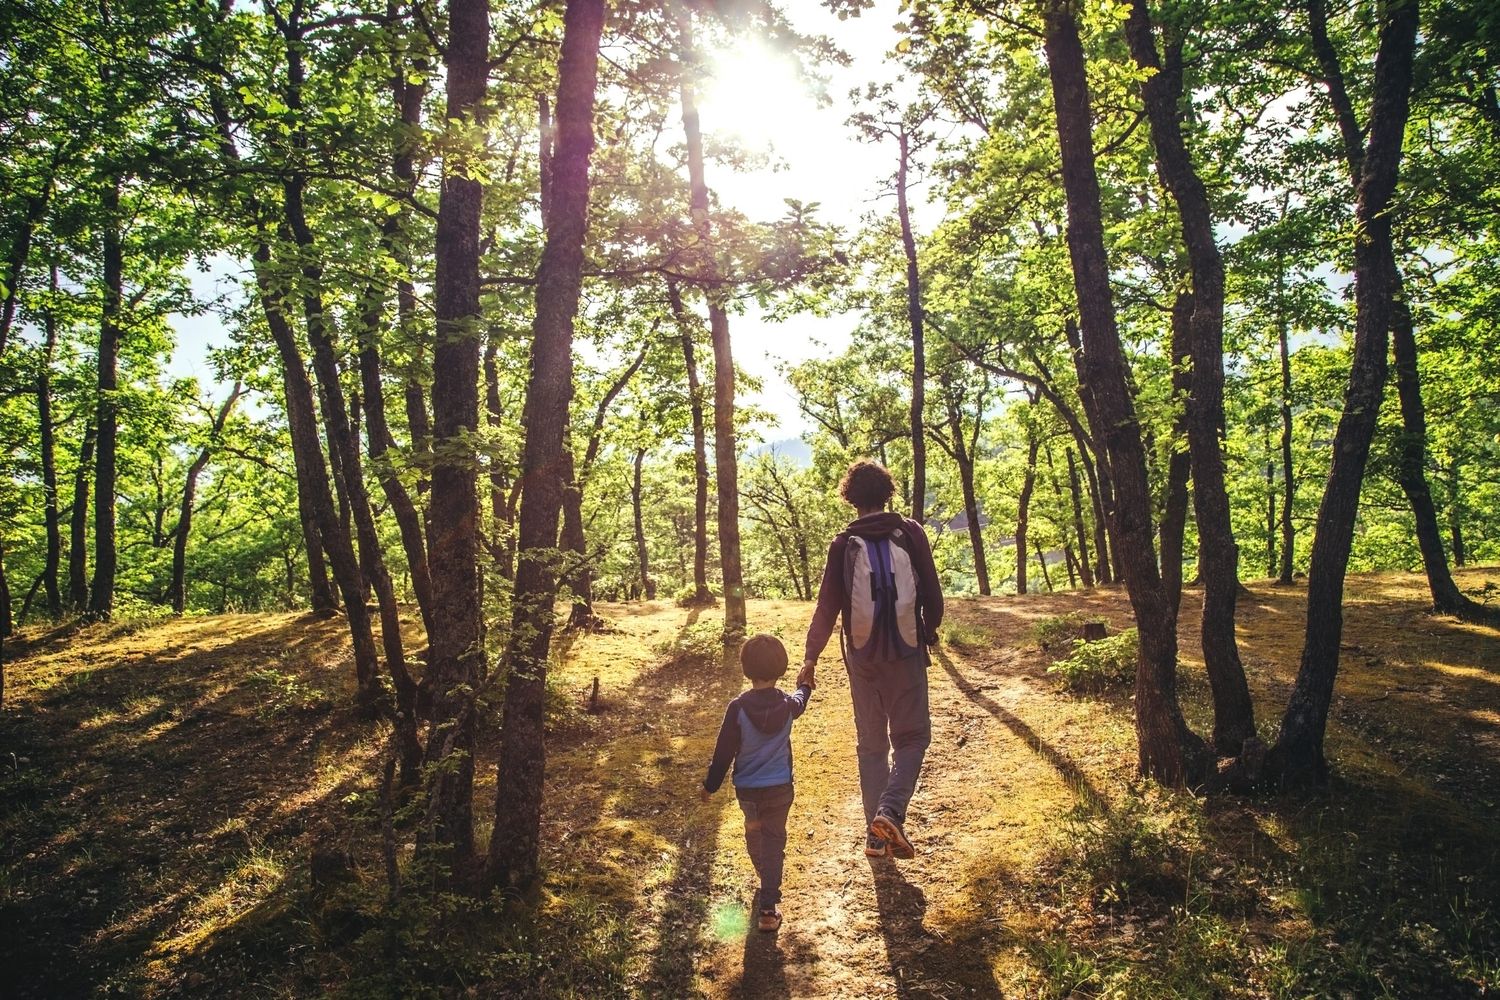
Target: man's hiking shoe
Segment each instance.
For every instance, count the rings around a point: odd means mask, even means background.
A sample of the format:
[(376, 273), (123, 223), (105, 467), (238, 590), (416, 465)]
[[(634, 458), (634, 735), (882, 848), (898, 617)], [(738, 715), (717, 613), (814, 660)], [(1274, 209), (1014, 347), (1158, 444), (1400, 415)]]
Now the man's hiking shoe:
[(890, 848), (887, 841), (871, 833), (867, 835), (864, 850), (866, 856), (872, 858), (881, 858), (890, 856)]
[(892, 856), (901, 859), (912, 859), (915, 854), (914, 848), (905, 835), (899, 823), (889, 813), (878, 811), (869, 828), (870, 835), (885, 840)]
[(762, 909), (759, 913), (757, 928), (762, 932), (774, 932), (780, 928), (782, 921), (782, 914), (777, 906), (770, 909)]

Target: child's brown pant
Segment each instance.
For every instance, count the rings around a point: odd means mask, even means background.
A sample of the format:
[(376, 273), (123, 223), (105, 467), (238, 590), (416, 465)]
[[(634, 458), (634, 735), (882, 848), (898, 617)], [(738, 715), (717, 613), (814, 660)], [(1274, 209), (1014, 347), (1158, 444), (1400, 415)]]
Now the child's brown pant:
[(790, 807), (794, 799), (793, 784), (787, 783), (770, 787), (736, 789), (737, 799), (744, 815), (747, 851), (760, 879), (759, 908), (770, 909), (780, 902), (787, 836), (786, 825)]

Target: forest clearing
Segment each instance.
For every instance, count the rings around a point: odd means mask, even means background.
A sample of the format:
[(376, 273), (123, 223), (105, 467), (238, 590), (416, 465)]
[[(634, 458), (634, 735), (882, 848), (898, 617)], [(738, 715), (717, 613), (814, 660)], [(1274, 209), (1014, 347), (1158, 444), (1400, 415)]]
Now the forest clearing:
[[(723, 797), (703, 806), (695, 797), (722, 704), (744, 681), (718, 661), (711, 625), (719, 612), (656, 603), (600, 606), (609, 629), (559, 638), (544, 831), (546, 877), (531, 956), (514, 953), (517, 929), (486, 911), (447, 914), (426, 935), (396, 936), (373, 918), (384, 890), (373, 812), (379, 741), (347, 711), (350, 649), (337, 624), (294, 614), (187, 617), (132, 627), (93, 625), (67, 636), (28, 632), (11, 670), (17, 706), (0, 725), (11, 758), (3, 775), (5, 968), (15, 996), (115, 995), (360, 996), (418, 987), (480, 995), (696, 997), (1291, 996), (1491, 996), (1500, 973), (1500, 857), (1493, 834), (1500, 815), (1500, 639), (1494, 631), (1423, 613), (1420, 576), (1384, 574), (1350, 578), (1345, 677), (1328, 738), (1341, 772), (1325, 798), (1197, 800), (1137, 783), (1128, 698), (1060, 693), (1032, 634), (1036, 622), (1070, 611), (1096, 612), (1118, 628), (1130, 620), (1120, 590), (956, 601), (932, 669), (934, 741), (910, 818), (919, 854), (911, 864), (863, 858), (847, 684), (829, 669), (795, 738), (797, 791), (788, 856), (787, 924), (773, 937), (747, 928), (753, 875), (744, 856), (738, 811)], [(1240, 637), (1257, 701), (1279, 701), (1293, 677), (1302, 590), (1254, 584), (1241, 603)], [(806, 627), (806, 603), (751, 601), (751, 627), (793, 634)], [(351, 853), (347, 884), (313, 887), (308, 862), (314, 847)], [(1198, 722), (1207, 709), (1201, 665), (1184, 660), (1185, 709)], [(1495, 571), (1474, 568), (1459, 579), (1477, 590)], [(601, 682), (597, 715), (587, 711), (593, 677)]]

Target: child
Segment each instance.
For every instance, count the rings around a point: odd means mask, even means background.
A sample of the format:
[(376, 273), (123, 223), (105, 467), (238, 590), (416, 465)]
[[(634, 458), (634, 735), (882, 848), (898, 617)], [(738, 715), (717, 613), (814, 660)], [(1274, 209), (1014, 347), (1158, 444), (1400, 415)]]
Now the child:
[(702, 790), (704, 800), (719, 788), (730, 765), (734, 763), (733, 782), (744, 817), (747, 850), (760, 879), (758, 929), (767, 932), (778, 930), (782, 920), (779, 905), (787, 835), (786, 823), (793, 796), (790, 734), (792, 722), (804, 712), (811, 694), (811, 685), (802, 685), (790, 696), (774, 686), (787, 669), (788, 656), (784, 645), (772, 635), (758, 633), (745, 641), (740, 650), (742, 670), (752, 688), (729, 702)]

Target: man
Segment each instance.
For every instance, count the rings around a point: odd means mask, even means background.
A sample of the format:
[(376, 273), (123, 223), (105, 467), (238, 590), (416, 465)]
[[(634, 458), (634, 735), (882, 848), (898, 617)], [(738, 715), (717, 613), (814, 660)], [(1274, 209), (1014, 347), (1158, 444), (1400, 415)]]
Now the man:
[(815, 665), (842, 613), (841, 645), (849, 678), (857, 732), (857, 756), (867, 829), (865, 853), (871, 857), (913, 858), (915, 851), (905, 832), (906, 813), (930, 739), (926, 647), (934, 642), (944, 612), (941, 588), (927, 536), (919, 523), (885, 509), (895, 489), (890, 473), (876, 462), (864, 460), (852, 464), (840, 485), (840, 496), (856, 510), (856, 517), (831, 543), (797, 683), (815, 685)]

